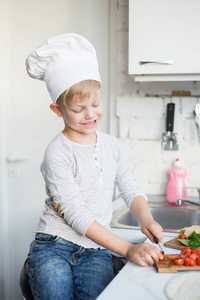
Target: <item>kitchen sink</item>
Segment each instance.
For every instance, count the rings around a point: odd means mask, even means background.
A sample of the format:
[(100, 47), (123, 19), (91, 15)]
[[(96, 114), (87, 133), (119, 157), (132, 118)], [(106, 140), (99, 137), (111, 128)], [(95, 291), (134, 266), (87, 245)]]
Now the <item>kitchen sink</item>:
[[(193, 205), (189, 204), (185, 204), (181, 206), (172, 205), (165, 202), (149, 202), (149, 207), (153, 217), (163, 228), (163, 231), (170, 232), (178, 232), (181, 228), (190, 226), (195, 225), (200, 225), (200, 207)], [(112, 221), (110, 226), (114, 228), (133, 229), (140, 229), (140, 224), (138, 218), (133, 214), (129, 210), (124, 203), (113, 215)]]

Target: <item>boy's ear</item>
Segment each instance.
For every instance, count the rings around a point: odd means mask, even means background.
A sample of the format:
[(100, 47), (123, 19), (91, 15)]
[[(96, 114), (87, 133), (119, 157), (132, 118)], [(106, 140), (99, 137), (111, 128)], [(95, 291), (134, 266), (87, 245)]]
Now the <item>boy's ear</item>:
[(55, 103), (53, 103), (50, 105), (50, 109), (55, 113), (59, 116), (57, 117), (63, 117), (63, 115), (61, 109), (59, 105)]

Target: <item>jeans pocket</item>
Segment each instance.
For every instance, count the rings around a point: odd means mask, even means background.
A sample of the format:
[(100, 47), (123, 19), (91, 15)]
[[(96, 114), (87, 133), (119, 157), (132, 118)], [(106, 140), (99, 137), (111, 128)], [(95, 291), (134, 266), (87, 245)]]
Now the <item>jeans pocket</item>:
[(52, 244), (57, 242), (57, 241), (61, 238), (55, 235), (53, 235), (42, 233), (37, 233), (35, 236), (35, 243), (38, 244)]

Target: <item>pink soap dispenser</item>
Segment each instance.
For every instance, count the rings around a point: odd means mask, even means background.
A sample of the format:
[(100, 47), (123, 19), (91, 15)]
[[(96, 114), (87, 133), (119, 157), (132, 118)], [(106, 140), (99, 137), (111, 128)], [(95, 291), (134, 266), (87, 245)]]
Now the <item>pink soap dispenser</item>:
[(175, 203), (177, 199), (183, 199), (187, 197), (187, 192), (185, 182), (185, 178), (187, 174), (187, 173), (186, 169), (183, 168), (179, 159), (177, 158), (175, 162), (174, 163), (174, 167), (168, 170), (168, 177), (169, 179), (167, 187), (167, 201), (170, 203)]

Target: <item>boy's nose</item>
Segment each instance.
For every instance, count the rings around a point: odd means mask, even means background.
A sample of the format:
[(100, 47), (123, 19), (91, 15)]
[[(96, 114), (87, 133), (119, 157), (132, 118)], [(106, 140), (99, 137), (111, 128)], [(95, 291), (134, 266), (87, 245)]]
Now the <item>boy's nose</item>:
[(87, 109), (85, 112), (85, 119), (89, 119), (93, 118), (94, 114), (93, 110), (91, 109)]

